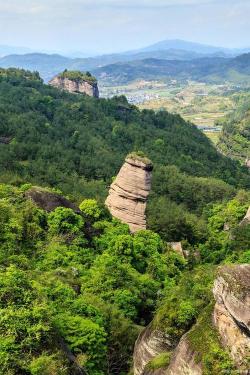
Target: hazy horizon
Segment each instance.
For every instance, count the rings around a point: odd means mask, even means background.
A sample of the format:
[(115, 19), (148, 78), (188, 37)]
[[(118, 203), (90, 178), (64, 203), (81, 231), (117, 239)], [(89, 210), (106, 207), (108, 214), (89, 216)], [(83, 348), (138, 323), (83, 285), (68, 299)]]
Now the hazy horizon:
[(230, 48), (249, 48), (250, 25), (249, 21), (250, 13), (250, 0), (244, 0), (144, 0), (56, 0), (52, 3), (48, 0), (25, 0), (21, 2), (17, 0), (9, 0), (8, 3), (0, 0), (0, 45), (4, 45), (16, 47), (25, 47), (33, 51), (54, 52), (66, 54), (75, 53), (90, 55), (121, 52), (141, 48), (163, 40), (180, 39), (214, 46)]

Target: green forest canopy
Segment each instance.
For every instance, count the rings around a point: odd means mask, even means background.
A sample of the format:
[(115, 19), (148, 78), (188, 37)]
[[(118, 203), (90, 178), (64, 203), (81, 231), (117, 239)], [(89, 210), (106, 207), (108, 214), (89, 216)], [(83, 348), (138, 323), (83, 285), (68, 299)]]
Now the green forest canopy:
[[(140, 111), (134, 106), (129, 105), (125, 97), (117, 97), (107, 100), (69, 94), (43, 84), (38, 74), (14, 69), (6, 70), (1, 69), (0, 75), (0, 155), (1, 181), (19, 184), (28, 182), (57, 188), (78, 202), (85, 198), (95, 198), (103, 202), (107, 193), (107, 189), (112, 179), (117, 173), (128, 153), (139, 150), (145, 153), (154, 164), (153, 184), (151, 198), (153, 204), (149, 204), (148, 211), (149, 225), (155, 230), (160, 230), (162, 235), (169, 240), (187, 239), (190, 243), (200, 239), (203, 226), (202, 212), (206, 204), (213, 201), (219, 202), (235, 195), (237, 188), (250, 189), (250, 177), (248, 171), (237, 162), (221, 155), (204, 135), (193, 125), (184, 121), (181, 117), (164, 111), (157, 113), (148, 110)], [(170, 213), (166, 224), (165, 210)], [(176, 227), (176, 221), (183, 223)], [(161, 207), (156, 213), (155, 206)]]
[[(103, 375), (126, 375), (130, 370), (134, 343), (141, 329), (152, 320), (154, 325), (168, 333), (174, 343), (198, 321), (197, 329), (192, 331), (192, 339), (201, 359), (206, 374), (215, 375), (233, 374), (235, 369), (227, 351), (221, 345), (211, 323), (211, 312), (213, 305), (211, 290), (217, 266), (223, 263), (250, 263), (250, 234), (249, 225), (238, 226), (250, 204), (249, 173), (240, 164), (220, 155), (202, 133), (179, 117), (165, 112), (140, 111), (135, 107), (129, 105), (124, 97), (106, 100), (68, 94), (43, 84), (37, 74), (12, 69), (0, 72), (0, 168), (0, 257), (0, 373), (10, 375), (76, 375), (80, 374)], [(109, 183), (120, 168), (127, 154), (139, 150), (143, 151), (154, 163), (153, 187), (148, 207), (148, 221), (151, 229), (131, 235), (128, 226), (112, 218), (103, 205)], [(60, 207), (51, 212), (38, 208), (27, 196), (32, 184), (45, 185), (52, 195), (61, 190), (79, 204), (79, 209)], [(172, 240), (181, 240), (187, 255), (185, 259), (171, 250), (167, 242)], [(151, 368), (165, 366), (171, 357), (170, 351), (150, 364)], [(201, 324), (206, 324), (206, 338), (202, 336)]]

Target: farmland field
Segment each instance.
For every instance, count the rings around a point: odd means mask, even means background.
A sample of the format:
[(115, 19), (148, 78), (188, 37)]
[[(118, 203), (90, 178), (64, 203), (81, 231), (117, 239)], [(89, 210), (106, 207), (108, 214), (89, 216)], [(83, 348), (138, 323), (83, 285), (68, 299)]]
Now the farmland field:
[(229, 112), (235, 109), (235, 101), (233, 100), (234, 94), (237, 90), (229, 85), (210, 85), (203, 83), (190, 81), (180, 82), (173, 80), (168, 82), (154, 81), (136, 81), (125, 86), (117, 86), (107, 87), (100, 85), (101, 96), (106, 97), (111, 97), (115, 95), (126, 95), (129, 102), (136, 105), (141, 109), (151, 109), (158, 110), (165, 109), (170, 112), (179, 114), (187, 120), (193, 123), (207, 134), (207, 135), (213, 142), (217, 142), (221, 129), (220, 122)]

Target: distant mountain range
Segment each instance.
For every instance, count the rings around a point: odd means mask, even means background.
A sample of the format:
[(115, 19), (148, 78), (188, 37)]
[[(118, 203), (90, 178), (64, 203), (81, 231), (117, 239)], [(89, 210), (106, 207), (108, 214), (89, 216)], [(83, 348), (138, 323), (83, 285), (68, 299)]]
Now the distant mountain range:
[(140, 60), (123, 63), (118, 63), (105, 66), (97, 69), (93, 71), (94, 75), (105, 84), (112, 85), (126, 84), (137, 79), (144, 79), (148, 80), (161, 79), (193, 80), (214, 83), (219, 83), (230, 82), (236, 85), (250, 85), (250, 52), (233, 58), (213, 57), (209, 57), (183, 61), (177, 60), (149, 59)]
[(12, 54), (22, 54), (29, 53), (32, 51), (28, 48), (24, 47), (12, 46), (4, 45), (0, 45), (0, 57), (1, 57)]
[(141, 49), (140, 49), (135, 52), (149, 52), (163, 50), (167, 50), (172, 49), (190, 51), (188, 52), (193, 52), (205, 55), (210, 55), (219, 53), (220, 54), (222, 53), (228, 55), (233, 55), (236, 53), (241, 53), (246, 51), (244, 50), (236, 49), (232, 49), (221, 47), (217, 47), (209, 45), (203, 44), (187, 41), (176, 39), (172, 40), (166, 40), (153, 44)]
[[(220, 64), (220, 58), (232, 58), (245, 51), (243, 50), (236, 50), (210, 46), (196, 43), (179, 40), (166, 40), (141, 49), (126, 52), (118, 54), (111, 54), (85, 58), (73, 58), (67, 57), (57, 54), (33, 53), (20, 54), (19, 52), (5, 56), (0, 59), (0, 67), (7, 68), (12, 67), (21, 68), (33, 71), (38, 71), (43, 79), (47, 81), (60, 72), (65, 69), (72, 70), (90, 71), (95, 73), (101, 78), (109, 76), (111, 80), (126, 81), (140, 77), (147, 78), (155, 74), (157, 77), (162, 74), (165, 76), (169, 74), (182, 74), (183, 70), (194, 71), (199, 65), (199, 72), (205, 62), (206, 69), (209, 65), (211, 71), (211, 65)], [(0, 57), (1, 55), (1, 45), (0, 47)], [(146, 73), (146, 77), (142, 76)]]

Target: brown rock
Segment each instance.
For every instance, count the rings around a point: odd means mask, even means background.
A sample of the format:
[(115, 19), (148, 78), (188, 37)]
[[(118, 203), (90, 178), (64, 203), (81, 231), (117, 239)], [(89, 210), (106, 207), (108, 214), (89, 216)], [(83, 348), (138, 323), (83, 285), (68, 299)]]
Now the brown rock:
[(182, 243), (180, 242), (169, 242), (168, 245), (176, 252), (183, 257), (185, 257), (182, 247)]
[[(166, 351), (170, 350), (172, 346), (168, 336), (161, 331), (156, 329), (153, 329), (151, 324), (145, 328), (139, 336), (137, 340), (135, 345), (133, 358), (134, 368), (134, 375), (148, 375), (152, 372), (146, 370), (146, 366), (148, 362), (159, 354)], [(156, 374), (155, 370), (152, 374)], [(161, 374), (157, 372), (157, 375)]]
[(74, 212), (79, 213), (80, 213), (80, 211), (78, 207), (68, 200), (59, 194), (51, 192), (45, 189), (43, 189), (39, 187), (32, 187), (32, 188), (25, 192), (25, 196), (30, 199), (40, 208), (48, 212), (50, 212), (59, 207), (71, 208)]
[(229, 350), (233, 359), (241, 374), (246, 374), (250, 373), (250, 369), (246, 362), (250, 360), (250, 265), (222, 266), (215, 282), (213, 291), (216, 301), (214, 312), (214, 323), (220, 334), (223, 345), (227, 347)]
[(147, 200), (151, 187), (152, 164), (148, 161), (144, 161), (143, 159), (139, 159), (127, 157), (115, 180), (111, 185), (108, 196), (105, 203), (112, 215), (125, 223), (129, 225), (131, 232), (137, 232), (135, 231), (146, 229), (146, 217), (145, 213)]
[(196, 357), (196, 353), (191, 347), (189, 343), (187, 334), (183, 336), (178, 345), (171, 360), (170, 364), (166, 370), (161, 375), (202, 375), (202, 367), (200, 363), (197, 363)]
[(250, 207), (249, 207), (247, 212), (245, 216), (241, 222), (240, 225), (245, 225), (250, 224)]
[(86, 81), (77, 81), (64, 77), (57, 76), (50, 80), (48, 84), (57, 88), (60, 89), (67, 91), (71, 93), (80, 93), (88, 95), (94, 97), (98, 98), (99, 96), (99, 92), (97, 83), (90, 83)]

